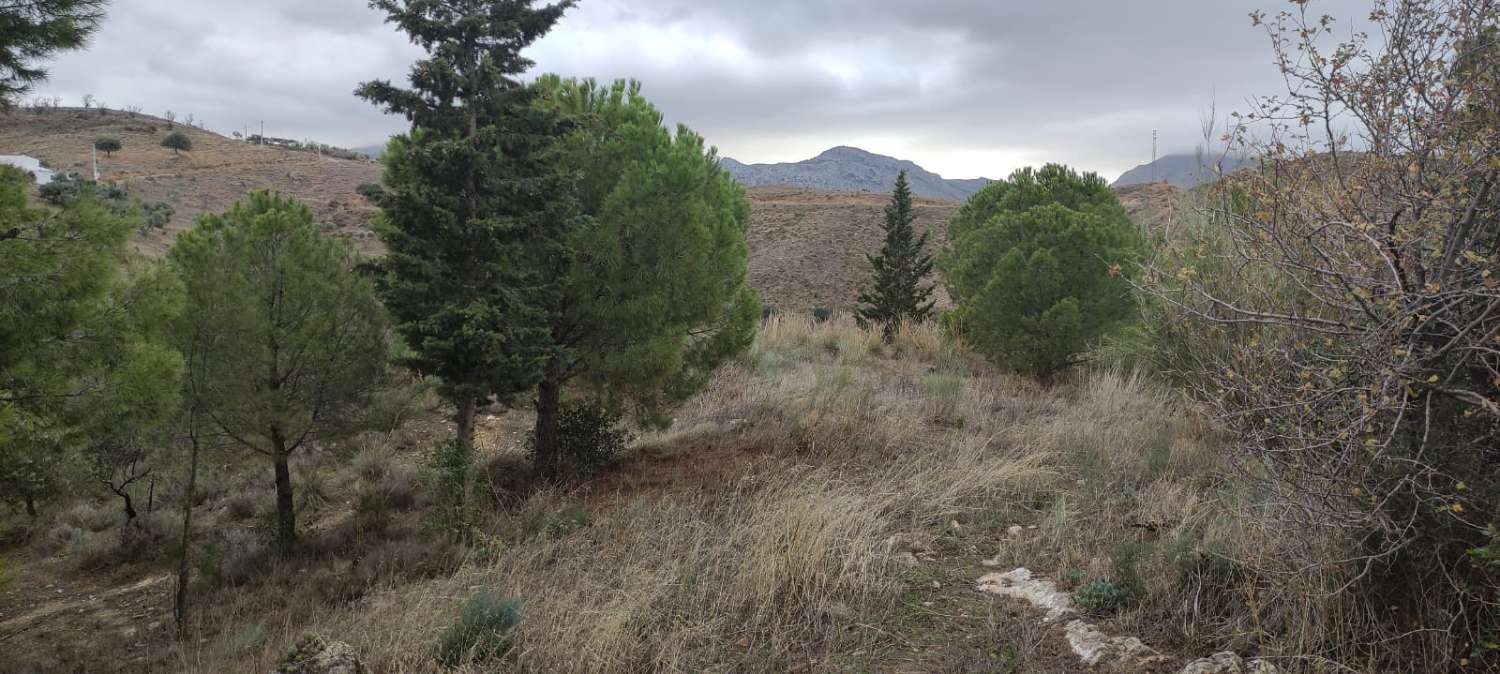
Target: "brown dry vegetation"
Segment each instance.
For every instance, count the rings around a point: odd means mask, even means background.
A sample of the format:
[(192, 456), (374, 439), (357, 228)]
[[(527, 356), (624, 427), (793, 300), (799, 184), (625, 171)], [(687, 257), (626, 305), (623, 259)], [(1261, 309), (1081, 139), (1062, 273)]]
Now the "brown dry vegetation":
[[(191, 226), (196, 213), (221, 212), (256, 189), (274, 189), (307, 202), (319, 219), (353, 240), (366, 254), (381, 250), (367, 224), (374, 208), (354, 191), (360, 184), (378, 182), (382, 171), (379, 163), (338, 159), (240, 142), (215, 133), (148, 116), (74, 108), (49, 108), (39, 112), (18, 108), (0, 116), (0, 153), (32, 155), (53, 170), (91, 176), (91, 149), (96, 138), (107, 136), (120, 139), (124, 147), (109, 157), (99, 154), (101, 180), (125, 185), (133, 198), (170, 203), (177, 211), (167, 231), (135, 237), (136, 246), (150, 254), (164, 253), (178, 232)], [(183, 131), (193, 142), (193, 151), (177, 154), (159, 144), (171, 130)]]
[[(1242, 603), (1249, 583), (1212, 562), (1275, 552), (1275, 534), (1254, 527), (1244, 493), (1214, 477), (1220, 468), (1220, 440), (1171, 396), (1135, 377), (1108, 372), (1088, 374), (1052, 391), (996, 372), (928, 326), (907, 330), (889, 347), (844, 316), (820, 325), (801, 317), (775, 317), (766, 324), (752, 352), (717, 374), (712, 386), (681, 409), (672, 431), (642, 437), (618, 466), (579, 484), (537, 491), (517, 477), (524, 412), (488, 418), (481, 437), (490, 467), (478, 488), (489, 492), (474, 545), (455, 548), (427, 529), (429, 497), (418, 474), (441, 427), (431, 420), (308, 455), (298, 487), (319, 495), (304, 507), (309, 552), (282, 563), (254, 551), (257, 514), (270, 506), (261, 471), (212, 477), (203, 534), (251, 548), (217, 585), (200, 583), (186, 641), (140, 625), (171, 620), (167, 583), (148, 590), (136, 628), (48, 638), (48, 627), (18, 633), (28, 609), (15, 601), (46, 596), (30, 588), (49, 573), (73, 579), (69, 551), (26, 562), (12, 592), (0, 595), (0, 636), (21, 662), (86, 671), (264, 672), (307, 630), (350, 642), (380, 672), (432, 671), (432, 647), (466, 598), (489, 589), (524, 601), (512, 651), (504, 662), (477, 663), (459, 671), (597, 672), (698, 671), (1065, 672), (1077, 670), (1059, 634), (1040, 628), (1024, 609), (972, 589), (987, 560), (1073, 580), (1139, 578), (1146, 598), (1104, 624), (1110, 631), (1139, 634), (1168, 653), (1195, 657), (1222, 646), (1277, 655), (1280, 644)], [(116, 572), (118, 585), (151, 573), (145, 565)], [(247, 513), (235, 514), (234, 499), (254, 492)], [(137, 653), (133, 662), (99, 654)]]

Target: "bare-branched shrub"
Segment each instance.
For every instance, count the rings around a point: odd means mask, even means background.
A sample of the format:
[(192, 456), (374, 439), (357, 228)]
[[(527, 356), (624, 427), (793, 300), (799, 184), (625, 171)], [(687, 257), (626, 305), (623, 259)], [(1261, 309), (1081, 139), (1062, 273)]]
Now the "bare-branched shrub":
[(1209, 214), (1223, 235), (1159, 261), (1149, 280), (1159, 302), (1206, 336), (1179, 373), (1242, 443), (1250, 475), (1264, 477), (1291, 552), (1261, 565), (1275, 602), (1301, 603), (1308, 587), (1354, 598), (1342, 620), (1326, 622), (1304, 644), (1312, 656), (1383, 671), (1442, 671), (1467, 658), (1495, 662), (1482, 644), (1500, 628), (1500, 573), (1480, 558), (1497, 544), (1494, 523), (1500, 512), (1500, 293), (1495, 276), (1500, 255), (1500, 28), (1500, 4), (1490, 0), (1395, 0), (1380, 2), (1370, 17), (1380, 38), (1359, 33), (1333, 46), (1336, 22), (1307, 7), (1253, 19), (1267, 26), (1290, 93), (1260, 100), (1225, 136), (1232, 145), (1260, 157), (1260, 167), (1222, 182)]

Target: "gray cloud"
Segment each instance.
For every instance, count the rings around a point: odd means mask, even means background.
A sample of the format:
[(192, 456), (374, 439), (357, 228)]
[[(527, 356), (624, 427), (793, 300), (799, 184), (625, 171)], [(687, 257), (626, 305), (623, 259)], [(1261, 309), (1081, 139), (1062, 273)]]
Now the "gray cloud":
[[(842, 143), (911, 159), (950, 177), (1001, 176), (1020, 165), (1061, 160), (1111, 176), (1149, 158), (1151, 129), (1161, 129), (1163, 150), (1189, 150), (1199, 141), (1199, 117), (1216, 97), (1221, 112), (1243, 107), (1246, 97), (1280, 90), (1267, 39), (1246, 17), (1254, 9), (1280, 10), (1286, 0), (1074, 0), (1047, 2), (979, 0), (587, 0), (531, 53), (541, 71), (602, 78), (635, 77), (672, 122), (686, 122), (731, 156), (749, 162), (797, 160)], [(361, 0), (116, 0), (104, 29), (88, 50), (60, 57), (45, 91), (74, 101), (89, 92), (113, 106), (140, 105), (150, 112), (191, 113), (224, 133), (264, 121), (269, 134), (354, 146), (375, 143), (404, 125), (351, 96), (358, 82), (374, 78), (401, 80), (418, 51)], [(1370, 0), (1313, 0), (1313, 10), (1332, 14), (1350, 31), (1370, 7)]]

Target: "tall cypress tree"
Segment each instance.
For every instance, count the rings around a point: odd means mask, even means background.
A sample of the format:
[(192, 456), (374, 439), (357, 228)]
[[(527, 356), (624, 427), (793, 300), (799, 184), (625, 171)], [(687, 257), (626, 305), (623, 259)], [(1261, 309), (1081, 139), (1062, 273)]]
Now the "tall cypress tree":
[(921, 282), (933, 269), (933, 257), (924, 253), (929, 234), (916, 235), (913, 225), (915, 217), (906, 171), (898, 175), (890, 204), (886, 207), (883, 227), (885, 238), (880, 255), (866, 255), (873, 269), (873, 290), (860, 295), (859, 319), (882, 325), (884, 340), (890, 343), (902, 322), (922, 322), (930, 317), (934, 303), (930, 298), (934, 288), (930, 285), (923, 286)]
[(471, 446), (476, 408), (492, 400), (507, 404), (539, 382), (542, 365), (552, 359), (551, 312), (556, 311), (557, 275), (543, 273), (557, 261), (575, 209), (569, 179), (560, 164), (560, 139), (568, 127), (565, 117), (554, 109), (534, 104), (535, 91), (516, 79), (533, 64), (520, 53), (546, 33), (574, 3), (568, 0), (538, 7), (533, 0), (374, 0), (370, 3), (430, 54), (411, 69), (409, 90), (381, 81), (364, 83), (356, 94), (410, 120), (413, 130), (392, 140), (385, 156), (384, 190), (377, 200), (383, 214), (379, 229), (389, 253), (379, 264), (378, 288), (413, 353), (408, 365), (441, 381), (440, 391), (456, 408), (457, 440)]

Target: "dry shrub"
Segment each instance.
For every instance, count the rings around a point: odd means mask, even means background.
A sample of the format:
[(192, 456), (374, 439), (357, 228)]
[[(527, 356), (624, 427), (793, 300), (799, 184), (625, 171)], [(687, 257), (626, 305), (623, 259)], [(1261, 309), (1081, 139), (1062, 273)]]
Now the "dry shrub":
[(93, 532), (100, 532), (110, 528), (123, 521), (124, 517), (122, 512), (111, 504), (83, 501), (76, 504), (64, 512), (61, 520), (70, 525)]
[(1263, 647), (1306, 657), (1310, 665), (1386, 671), (1440, 671), (1461, 667), (1500, 670), (1500, 484), (1500, 446), (1495, 441), (1500, 415), (1500, 298), (1495, 277), (1500, 253), (1500, 169), (1494, 160), (1500, 143), (1499, 7), (1491, 0), (1388, 0), (1374, 3), (1369, 32), (1352, 32), (1310, 2), (1255, 20), (1266, 25), (1287, 92), (1254, 102), (1227, 134), (1234, 150), (1259, 157), (1258, 166), (1219, 184), (1210, 212), (1218, 236), (1164, 255), (1152, 271), (1151, 289), (1185, 333), (1205, 335), (1178, 348), (1180, 377), (1234, 437), (1250, 478), (1260, 481), (1278, 555), (1256, 560), (1261, 619), (1276, 625)]

